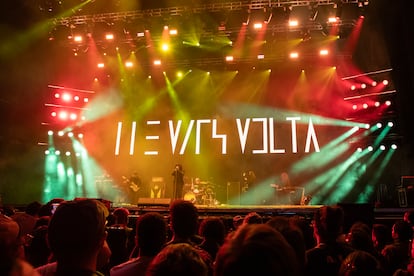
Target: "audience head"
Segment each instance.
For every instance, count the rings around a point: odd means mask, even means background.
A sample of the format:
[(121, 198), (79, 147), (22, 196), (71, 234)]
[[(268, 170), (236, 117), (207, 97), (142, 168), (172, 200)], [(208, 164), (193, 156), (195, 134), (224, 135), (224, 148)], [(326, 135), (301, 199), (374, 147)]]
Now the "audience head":
[(393, 224), (392, 229), (392, 235), (393, 239), (397, 239), (400, 241), (408, 241), (412, 239), (413, 234), (413, 230), (411, 226), (407, 221), (402, 220), (398, 220)]
[(164, 245), (166, 241), (167, 235), (167, 224), (162, 215), (158, 213), (152, 212), (147, 213), (138, 218), (136, 224), (136, 238), (138, 247), (140, 251), (140, 255), (149, 256), (155, 256), (161, 250)]
[(244, 224), (225, 242), (218, 252), (214, 269), (214, 274), (218, 276), (231, 275), (283, 275), (287, 276), (294, 275), (299, 275), (298, 261), (292, 248), (280, 233), (268, 225), (264, 224)]
[(386, 245), (392, 243), (392, 239), (391, 230), (389, 226), (384, 224), (374, 224), (372, 228), (372, 235), (371, 237), (375, 248), (376, 248), (380, 250)]
[(408, 222), (413, 226), (414, 226), (414, 210), (409, 210), (404, 213), (403, 220), (404, 220)]
[(79, 200), (62, 202), (57, 208), (49, 223), (48, 234), (48, 239), (50, 247), (58, 263), (58, 268), (60, 263), (69, 266), (73, 266), (80, 262), (91, 260), (96, 261), (96, 257), (101, 249), (104, 245), (106, 237), (105, 226), (106, 218), (108, 215), (108, 209), (100, 201), (89, 199), (81, 199)]
[(259, 224), (263, 223), (263, 219), (262, 218), (258, 213), (254, 212), (249, 212), (245, 217), (243, 221), (243, 224)]
[(171, 244), (166, 246), (162, 250), (152, 261), (147, 270), (146, 275), (151, 276), (195, 276), (193, 275), (202, 276), (208, 276), (208, 267), (200, 256), (196, 249), (192, 246), (188, 244), (184, 243), (178, 243), (176, 244)]
[(20, 233), (20, 229), (18, 223), (7, 216), (0, 214), (0, 275), (9, 275), (13, 269), (13, 265), (15, 264), (15, 260), (21, 257), (22, 249), (21, 244)]
[(207, 240), (213, 240), (217, 242), (217, 243), (221, 245), (224, 241), (226, 234), (226, 229), (224, 223), (221, 218), (217, 217), (210, 217), (202, 220), (200, 224), (199, 231), (199, 235), (206, 239)]
[(241, 224), (242, 226), (243, 221), (243, 217), (239, 215), (237, 215), (233, 217), (232, 224), (235, 231)]
[(338, 275), (341, 276), (356, 276), (379, 275), (383, 275), (383, 270), (382, 272), (381, 266), (378, 260), (371, 254), (365, 251), (357, 250), (351, 253), (342, 261)]
[(319, 240), (321, 242), (335, 242), (337, 238), (343, 232), (344, 213), (342, 208), (338, 206), (323, 206), (315, 212), (313, 221), (314, 225), (314, 231), (315, 235)]
[(112, 215), (114, 216), (116, 226), (117, 225), (122, 225), (126, 226), (128, 223), (130, 213), (129, 213), (128, 209), (121, 207), (122, 208), (117, 208), (113, 211)]
[(170, 206), (170, 218), (171, 228), (173, 232), (174, 236), (182, 238), (190, 238), (197, 233), (198, 227), (198, 211), (196, 207), (192, 202), (179, 199), (173, 201)]

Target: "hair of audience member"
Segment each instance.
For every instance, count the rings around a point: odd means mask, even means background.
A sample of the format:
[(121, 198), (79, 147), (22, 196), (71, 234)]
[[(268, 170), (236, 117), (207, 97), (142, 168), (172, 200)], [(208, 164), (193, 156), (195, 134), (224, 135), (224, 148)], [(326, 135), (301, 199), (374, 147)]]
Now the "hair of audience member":
[(48, 234), (48, 241), (53, 254), (58, 263), (67, 263), (70, 265), (86, 258), (88, 258), (93, 254), (98, 253), (105, 241), (106, 236), (105, 227), (106, 218), (109, 212), (105, 205), (97, 200), (87, 199), (62, 202), (57, 208), (49, 223)]
[(202, 276), (208, 276), (208, 267), (200, 256), (196, 249), (192, 246), (185, 243), (169, 244), (161, 250), (155, 257), (152, 261), (147, 270), (146, 275), (151, 276), (195, 276), (193, 275)]
[(210, 217), (202, 220), (199, 227), (199, 235), (205, 238), (205, 239), (217, 241), (216, 242), (221, 245), (224, 241), (226, 234), (226, 229), (224, 223), (221, 218), (217, 217)]
[(214, 276), (235, 275), (280, 275), (289, 276), (300, 275), (297, 258), (293, 249), (285, 239), (282, 234), (268, 225), (264, 224), (244, 224), (224, 243), (217, 254), (214, 272)]
[(306, 250), (312, 248), (316, 245), (316, 241), (314, 236), (313, 229), (310, 223), (306, 218), (296, 215), (289, 217), (290, 222), (292, 223), (301, 229), (304, 239), (305, 244), (305, 248)]
[(338, 276), (356, 276), (379, 275), (383, 275), (383, 272), (381, 268), (380, 262), (371, 254), (365, 251), (361, 250), (356, 250), (351, 253), (342, 261), (338, 274)]
[(256, 212), (249, 212), (245, 217), (243, 221), (244, 224), (259, 224), (263, 223), (263, 218)]
[(278, 216), (274, 216), (265, 223), (281, 233), (286, 240), (291, 246), (294, 250), (298, 261), (298, 265), (299, 265), (302, 271), (304, 271), (304, 266), (306, 262), (306, 252), (305, 241), (301, 229), (291, 221), (288, 217)]
[(32, 216), (37, 216), (39, 212), (42, 205), (41, 203), (37, 201), (33, 201), (27, 205), (25, 209), (25, 213), (26, 213)]
[(120, 208), (116, 208), (112, 213), (115, 218), (115, 224), (127, 225), (128, 223), (130, 213), (129, 213), (128, 209), (121, 207)]
[(170, 221), (172, 230), (174, 235), (183, 238), (190, 238), (197, 233), (198, 227), (198, 210), (192, 202), (179, 199), (173, 201), (170, 206)]
[(321, 242), (335, 242), (339, 235), (342, 234), (343, 229), (344, 217), (344, 213), (343, 209), (339, 206), (322, 206), (321, 208), (317, 209), (314, 215), (314, 227), (315, 233), (319, 238)]
[(136, 222), (136, 234), (137, 244), (140, 251), (140, 255), (149, 256), (154, 256), (159, 253), (166, 241), (167, 237), (167, 224), (162, 215), (158, 213), (152, 212), (148, 212), (138, 218)]
[(12, 268), (14, 264), (14, 260), (19, 257), (20, 251), (20, 229), (18, 223), (7, 216), (0, 214), (0, 274), (8, 275), (8, 273)]
[(413, 235), (413, 230), (409, 222), (402, 220), (397, 220), (393, 225), (393, 232), (398, 235), (398, 239), (401, 241), (408, 241), (412, 239)]

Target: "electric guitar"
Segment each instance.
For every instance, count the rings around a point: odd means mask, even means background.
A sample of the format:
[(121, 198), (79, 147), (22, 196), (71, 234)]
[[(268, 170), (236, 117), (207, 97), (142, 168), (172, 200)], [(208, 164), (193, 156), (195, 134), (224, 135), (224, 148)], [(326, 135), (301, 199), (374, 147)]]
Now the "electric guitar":
[(123, 183), (127, 185), (131, 188), (133, 192), (138, 192), (140, 189), (140, 187), (135, 183), (126, 177), (124, 176), (122, 176), (123, 180)]

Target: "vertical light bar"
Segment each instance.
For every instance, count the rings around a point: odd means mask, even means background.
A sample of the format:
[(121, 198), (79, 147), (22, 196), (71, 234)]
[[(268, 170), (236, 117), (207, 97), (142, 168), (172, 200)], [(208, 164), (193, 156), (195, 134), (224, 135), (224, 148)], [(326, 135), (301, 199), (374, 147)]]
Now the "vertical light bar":
[(122, 129), (122, 122), (118, 122), (117, 136), (116, 140), (115, 151), (115, 155), (119, 155), (120, 141)]
[(131, 137), (130, 144), (130, 149), (129, 154), (132, 155), (134, 154), (134, 147), (135, 139), (136, 127), (136, 123), (134, 120), (132, 123)]

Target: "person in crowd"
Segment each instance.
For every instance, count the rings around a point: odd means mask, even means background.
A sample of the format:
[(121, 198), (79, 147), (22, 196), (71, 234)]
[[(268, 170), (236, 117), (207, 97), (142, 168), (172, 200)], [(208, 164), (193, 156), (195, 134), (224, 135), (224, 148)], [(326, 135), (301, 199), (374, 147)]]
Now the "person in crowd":
[(342, 208), (339, 206), (323, 206), (316, 210), (314, 215), (313, 222), (314, 234), (316, 239), (317, 245), (313, 248), (306, 251), (306, 256), (307, 262), (305, 268), (305, 275), (336, 275), (339, 271), (340, 266), (343, 261), (354, 249), (340, 238), (343, 234), (344, 213)]
[(353, 223), (347, 235), (346, 236), (346, 240), (350, 246), (354, 248), (356, 250), (362, 250), (367, 252), (375, 256), (377, 258), (376, 253), (372, 239), (372, 231), (370, 227), (365, 223), (361, 222), (357, 222)]
[(222, 219), (218, 217), (209, 217), (202, 220), (199, 227), (199, 234), (203, 239), (200, 245), (201, 248), (208, 252), (213, 260), (215, 260), (216, 255), (220, 247), (224, 242), (226, 235), (226, 229), (224, 223)]
[(112, 213), (114, 221), (112, 225), (105, 227), (108, 234), (106, 240), (112, 252), (108, 266), (108, 270), (114, 266), (122, 263), (128, 261), (134, 242), (134, 236), (133, 229), (129, 225), (129, 216), (130, 214), (127, 208), (120, 207), (115, 209)]
[(181, 164), (176, 164), (174, 169), (172, 173), (173, 179), (173, 198), (176, 199), (182, 199), (183, 197), (184, 177), (185, 172)]
[[(106, 230), (105, 225), (108, 214), (108, 210), (104, 204), (96, 200), (90, 199), (81, 199), (79, 200), (67, 201), (60, 203), (52, 217), (48, 229), (48, 240), (50, 248), (56, 261), (55, 276), (71, 276), (76, 275), (81, 276), (85, 275), (90, 276), (103, 275), (97, 269), (99, 255), (103, 250), (106, 244)], [(108, 260), (109, 262), (109, 256), (104, 256)]]
[(393, 243), (385, 246), (381, 253), (382, 255), (382, 264), (387, 275), (391, 275), (398, 269), (406, 269), (410, 261), (411, 257), (411, 241), (413, 233), (412, 226), (406, 221), (402, 220), (398, 220), (393, 224), (391, 234), (392, 232)]
[(382, 251), (385, 246), (392, 243), (393, 242), (391, 229), (388, 225), (381, 223), (375, 223), (377, 224), (373, 224), (371, 232), (371, 238), (373, 242), (375, 253), (374, 255), (378, 257), (377, 258), (381, 259), (382, 255), (381, 254)]
[(218, 252), (215, 260), (214, 273), (215, 276), (249, 275), (277, 275), (292, 276), (301, 275), (299, 269), (298, 262), (294, 250), (285, 239), (281, 233), (266, 224), (244, 224), (228, 239), (225, 242)]
[(9, 276), (39, 276), (36, 270), (26, 261), (24, 259), (23, 239), (20, 235), (20, 228), (18, 223), (9, 217), (2, 214), (0, 214), (0, 275)]
[(153, 259), (161, 250), (166, 243), (167, 233), (167, 224), (164, 218), (161, 214), (153, 212), (148, 212), (138, 218), (136, 224), (136, 249), (138, 253), (137, 257), (111, 268), (110, 273), (111, 276), (137, 276), (144, 275), (148, 266)]
[(263, 219), (261, 215), (260, 215), (256, 212), (250, 212), (244, 217), (243, 224), (259, 224), (263, 223)]
[(385, 276), (384, 272), (377, 258), (368, 252), (361, 250), (355, 250), (346, 257), (341, 264), (339, 271), (338, 276), (365, 276), (372, 275), (381, 276)]
[(306, 261), (306, 254), (305, 241), (301, 229), (294, 224), (288, 217), (282, 216), (274, 216), (265, 223), (281, 233), (286, 240), (291, 246), (294, 250), (298, 261), (298, 265), (301, 275), (304, 273), (304, 268)]
[(174, 244), (170, 244), (163, 248), (151, 262), (147, 270), (147, 276), (206, 276), (211, 275), (208, 267), (200, 255), (197, 249), (187, 243), (178, 243)]
[(205, 262), (209, 269), (209, 272), (212, 272), (212, 266), (213, 262), (212, 258), (208, 253), (208, 252), (199, 247), (199, 243), (195, 242), (198, 228), (199, 228), (198, 219), (198, 210), (196, 206), (191, 202), (180, 199), (176, 199), (171, 203), (169, 212), (170, 216), (170, 225), (172, 236), (170, 240), (165, 244), (167, 245), (181, 243), (186, 243), (192, 245), (199, 253), (201, 257)]
[(42, 225), (37, 227), (36, 227), (34, 231), (30, 234), (30, 239), (27, 239), (25, 245), (25, 253), (26, 259), (32, 266), (36, 268), (43, 265), (47, 264), (49, 260), (51, 253), (47, 240), (48, 225)]
[(312, 248), (316, 245), (316, 241), (313, 233), (313, 229), (308, 219), (302, 216), (296, 215), (292, 215), (294, 216), (289, 217), (290, 222), (292, 223), (301, 229), (304, 239), (305, 245), (305, 249), (307, 250)]
[(29, 203), (26, 207), (24, 212), (16, 212), (11, 218), (17, 222), (19, 224), (20, 228), (21, 236), (24, 237), (29, 234), (31, 234), (35, 227), (36, 222), (38, 218), (38, 214), (40, 209), (43, 205), (37, 201), (34, 201)]

